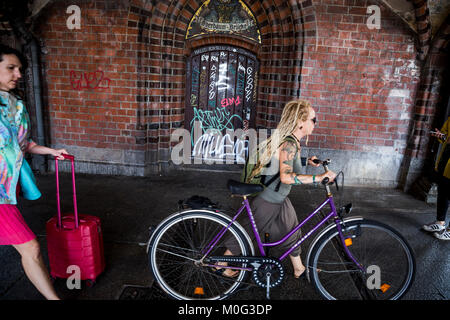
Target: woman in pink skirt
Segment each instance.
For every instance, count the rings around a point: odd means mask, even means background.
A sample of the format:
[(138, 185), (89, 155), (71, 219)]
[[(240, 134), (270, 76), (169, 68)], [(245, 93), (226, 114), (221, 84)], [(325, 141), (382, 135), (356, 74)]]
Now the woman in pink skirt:
[[(12, 245), (20, 254), (24, 270), (27, 276), (37, 289), (48, 299), (57, 300), (59, 299), (54, 289), (40, 251), (40, 246), (33, 232), (29, 229), (17, 207), (17, 190), (21, 188), (24, 194), (29, 190), (37, 190), (32, 179), (24, 179), (33, 175), (24, 159), (24, 153), (29, 152), (34, 154), (49, 155), (64, 159), (62, 155), (68, 153), (63, 149), (58, 150), (38, 145), (29, 138), (30, 130), (30, 123), (28, 114), (22, 100), (14, 92), (21, 77), (21, 69), (25, 67), (26, 61), (20, 52), (12, 48), (0, 44), (0, 245)], [(38, 198), (41, 194), (37, 191)]]

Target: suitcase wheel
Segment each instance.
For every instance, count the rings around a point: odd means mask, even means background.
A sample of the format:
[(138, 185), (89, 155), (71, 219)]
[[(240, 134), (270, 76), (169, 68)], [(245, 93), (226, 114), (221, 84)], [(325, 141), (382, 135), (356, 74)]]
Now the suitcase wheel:
[(87, 279), (86, 282), (86, 286), (90, 288), (91, 288), (96, 284), (96, 280), (94, 279)]

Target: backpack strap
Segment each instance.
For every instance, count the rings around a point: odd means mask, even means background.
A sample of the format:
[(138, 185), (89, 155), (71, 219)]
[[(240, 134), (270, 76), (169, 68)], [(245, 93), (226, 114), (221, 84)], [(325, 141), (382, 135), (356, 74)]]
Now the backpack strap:
[(278, 170), (277, 174), (276, 174), (273, 176), (272, 177), (269, 181), (265, 182), (266, 175), (262, 175), (261, 179), (261, 183), (265, 186), (267, 187), (268, 186), (274, 182), (278, 177), (279, 179), (280, 174)]
[(298, 144), (300, 144), (300, 142), (294, 135), (290, 135), (286, 137), (285, 138), (283, 142), (283, 143), (287, 140), (293, 142), (295, 142), (296, 146), (296, 153), (298, 150)]
[[(261, 175), (261, 179), (260, 181), (266, 188), (279, 178), (280, 174), (279, 170), (275, 175), (270, 178), (267, 182), (265, 181), (267, 176), (265, 175)], [(296, 136), (287, 136), (282, 143), (286, 142), (284, 141), (289, 141), (295, 143), (296, 148), (296, 152), (295, 155), (297, 155), (298, 149), (298, 140), (294, 137)], [(275, 192), (278, 192), (281, 184), (280, 180), (275, 188)], [(247, 171), (245, 171), (244, 176), (244, 181), (246, 181), (247, 177)], [(271, 163), (271, 161), (264, 166), (265, 167), (269, 167)], [(246, 164), (249, 158), (249, 154), (246, 159)]]

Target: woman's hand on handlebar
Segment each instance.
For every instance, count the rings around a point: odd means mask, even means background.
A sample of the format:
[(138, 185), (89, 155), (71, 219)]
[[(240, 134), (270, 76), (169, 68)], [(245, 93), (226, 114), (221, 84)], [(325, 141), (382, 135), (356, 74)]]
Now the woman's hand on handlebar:
[(331, 161), (330, 159), (325, 160), (321, 160), (314, 156), (310, 158), (309, 157), (308, 162), (312, 165), (316, 167), (321, 165), (321, 163), (324, 167), (325, 171), (322, 175), (317, 175), (316, 178), (318, 178), (316, 182), (321, 182), (325, 179), (327, 178), (327, 179), (326, 183), (330, 183), (333, 182), (337, 175), (337, 174), (327, 168)]
[(336, 179), (337, 174), (332, 171), (329, 170), (318, 176), (320, 180), (320, 182), (326, 178), (330, 179), (328, 183), (334, 181), (335, 177)]
[(308, 165), (314, 166), (315, 167), (319, 167), (321, 163), (321, 161), (315, 156), (311, 156), (313, 157), (308, 158)]

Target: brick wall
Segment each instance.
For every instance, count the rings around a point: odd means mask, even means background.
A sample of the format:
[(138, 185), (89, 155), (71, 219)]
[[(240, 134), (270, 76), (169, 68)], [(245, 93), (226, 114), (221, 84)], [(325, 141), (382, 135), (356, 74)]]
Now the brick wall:
[[(315, 107), (319, 123), (314, 134), (308, 139), (310, 152), (332, 157), (349, 173), (349, 181), (396, 186), (408, 139), (420, 74), (414, 33), (398, 18), (377, 1), (365, 0), (330, 0), (246, 1), (260, 26), (262, 45), (230, 37), (207, 37), (185, 42), (186, 29), (194, 13), (202, 4), (201, 0), (159, 1), (91, 1), (71, 0), (49, 4), (34, 25), (34, 31), (44, 41), (46, 53), (43, 58), (46, 87), (46, 115), (52, 146), (66, 146), (80, 156), (83, 171), (143, 175), (170, 166), (170, 135), (173, 130), (184, 126), (184, 99), (186, 59), (192, 50), (202, 45), (224, 43), (243, 47), (256, 53), (260, 61), (257, 112), (257, 128), (272, 128), (276, 126), (284, 103), (297, 96), (309, 99)], [(65, 9), (72, 4), (78, 4), (82, 10), (81, 30), (67, 30)], [(368, 18), (367, 7), (373, 4), (381, 7), (381, 28), (370, 30), (366, 24)], [(354, 164), (355, 157), (360, 157), (365, 164)]]
[(304, 96), (312, 100), (318, 107), (320, 126), (315, 137), (312, 137), (313, 145), (319, 148), (382, 152), (386, 150), (400, 154), (404, 152), (406, 135), (416, 87), (419, 77), (419, 72), (415, 57), (414, 38), (410, 31), (403, 25), (399, 19), (383, 8), (381, 12), (381, 29), (368, 29), (366, 23), (369, 16), (366, 12), (371, 1), (333, 1), (334, 5), (326, 5), (327, 0), (316, 5), (317, 37), (309, 42), (305, 59), (307, 75), (303, 77), (302, 90)]
[[(65, 146), (76, 155), (81, 162), (109, 164), (106, 173), (115, 173), (114, 164), (136, 166), (137, 170), (129, 166), (125, 171), (119, 169), (118, 173), (142, 174), (139, 169), (143, 164), (143, 153), (146, 146), (138, 142), (143, 135), (137, 122), (138, 108), (136, 97), (138, 95), (137, 84), (138, 79), (136, 51), (137, 34), (127, 28), (129, 11), (127, 7), (122, 5), (120, 1), (59, 1), (47, 6), (35, 25), (35, 34), (44, 40), (46, 53), (43, 58), (46, 87), (46, 115), (52, 145)], [(66, 24), (67, 17), (66, 8), (72, 4), (77, 4), (81, 9), (81, 30), (69, 30)]]
[(381, 5), (381, 29), (369, 29), (366, 24), (370, 15), (367, 11), (367, 6), (378, 3), (371, 1), (315, 1), (316, 37), (308, 39), (305, 55), (305, 68), (302, 85), (302, 95), (310, 99), (317, 108), (319, 125), (311, 139), (310, 146), (320, 153), (325, 149), (329, 155), (339, 162), (351, 181), (358, 183), (371, 183), (394, 186), (398, 177), (398, 172), (405, 149), (416, 90), (420, 74), (413, 34), (402, 21)]

